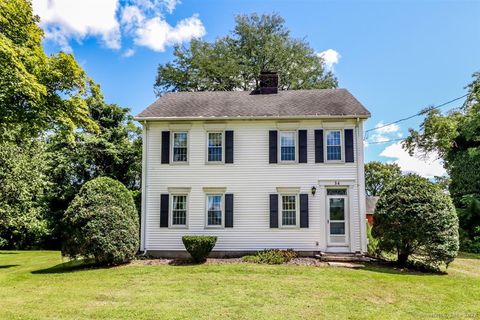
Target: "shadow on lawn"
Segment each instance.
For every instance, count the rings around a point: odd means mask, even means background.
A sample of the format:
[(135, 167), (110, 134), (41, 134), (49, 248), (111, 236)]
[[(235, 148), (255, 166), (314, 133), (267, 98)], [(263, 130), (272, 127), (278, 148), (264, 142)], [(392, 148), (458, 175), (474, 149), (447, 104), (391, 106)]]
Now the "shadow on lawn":
[(0, 251), (0, 255), (5, 254), (18, 254), (18, 252), (10, 252)]
[[(83, 271), (97, 269), (107, 269), (115, 266), (110, 265), (99, 265), (90, 260), (74, 260), (56, 265), (52, 267), (33, 271), (30, 273), (35, 274), (49, 274), (66, 273), (78, 271)], [(117, 266), (119, 265), (114, 265)]]
[(465, 252), (460, 252), (458, 255), (457, 259), (463, 259), (476, 260), (480, 260), (480, 254), (471, 253)]
[(20, 265), (16, 264), (10, 264), (8, 265), (0, 265), (0, 269), (5, 269), (18, 266)]
[(397, 266), (394, 262), (378, 262), (376, 263), (366, 263), (364, 268), (358, 269), (361, 270), (372, 272), (400, 275), (421, 276), (437, 275), (440, 276), (446, 275), (449, 273), (442, 271), (425, 271), (417, 270), (410, 268), (401, 268)]

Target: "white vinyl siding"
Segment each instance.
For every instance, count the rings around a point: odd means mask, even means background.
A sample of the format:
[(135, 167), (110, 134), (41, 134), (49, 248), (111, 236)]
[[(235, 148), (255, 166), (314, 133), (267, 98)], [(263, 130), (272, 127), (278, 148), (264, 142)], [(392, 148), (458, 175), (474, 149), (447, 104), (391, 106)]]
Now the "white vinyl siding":
[[(364, 182), (357, 180), (357, 166), (364, 166), (362, 161), (351, 163), (336, 162), (328, 163), (315, 163), (314, 130), (319, 129), (330, 130), (322, 120), (301, 120), (297, 127), (307, 130), (308, 154), (308, 163), (272, 166), (269, 162), (269, 130), (277, 130), (277, 121), (261, 120), (252, 121), (232, 120), (227, 122), (226, 126), (235, 132), (235, 163), (227, 166), (208, 165), (206, 147), (208, 130), (204, 125), (209, 121), (192, 121), (189, 130), (189, 166), (169, 166), (161, 164), (161, 132), (167, 130), (171, 122), (149, 122), (147, 131), (146, 146), (145, 213), (144, 229), (146, 233), (143, 247), (148, 250), (185, 250), (181, 239), (182, 235), (213, 235), (218, 237), (214, 251), (256, 251), (268, 248), (291, 249), (303, 251), (323, 251), (327, 250), (326, 235), (326, 189), (319, 186), (319, 181), (331, 180), (334, 187), (336, 181), (352, 180), (348, 191), (349, 199), (351, 239), (350, 252), (361, 251), (360, 229), (366, 218), (359, 211), (359, 186)], [(276, 187), (294, 186), (299, 188), (299, 193), (311, 193), (312, 186), (317, 186), (317, 193), (309, 202), (309, 228), (276, 228), (270, 228), (270, 210), (269, 195), (278, 193)], [(160, 194), (168, 192), (168, 187), (191, 187), (188, 197), (188, 229), (159, 228)], [(235, 193), (234, 228), (207, 228), (207, 204), (205, 187), (225, 187), (225, 193)], [(347, 120), (335, 124), (335, 128), (357, 128), (357, 120)], [(362, 132), (355, 131), (355, 141), (361, 140)], [(279, 202), (278, 217), (282, 208)]]

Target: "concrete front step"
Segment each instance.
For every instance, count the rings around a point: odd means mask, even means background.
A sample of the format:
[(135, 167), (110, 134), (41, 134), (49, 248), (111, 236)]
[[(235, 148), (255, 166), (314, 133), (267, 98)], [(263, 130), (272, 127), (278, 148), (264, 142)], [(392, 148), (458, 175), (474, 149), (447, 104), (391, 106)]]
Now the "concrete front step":
[(335, 267), (350, 268), (357, 269), (364, 268), (365, 266), (365, 265), (357, 263), (347, 262), (327, 262), (327, 265), (330, 266)]
[(371, 262), (376, 260), (374, 259), (360, 254), (344, 253), (329, 253), (321, 252), (318, 254), (314, 256), (321, 261), (328, 262)]

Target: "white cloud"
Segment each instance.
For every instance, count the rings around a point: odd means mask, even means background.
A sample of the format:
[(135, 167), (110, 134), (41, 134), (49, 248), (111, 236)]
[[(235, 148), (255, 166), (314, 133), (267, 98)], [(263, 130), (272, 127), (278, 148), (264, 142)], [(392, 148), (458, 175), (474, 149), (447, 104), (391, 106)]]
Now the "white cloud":
[(338, 52), (333, 49), (329, 49), (324, 51), (317, 54), (317, 55), (323, 59), (324, 63), (329, 70), (333, 70), (334, 65), (338, 63), (341, 56)]
[(132, 57), (135, 54), (135, 50), (131, 48), (128, 49), (121, 55), (126, 58)]
[(139, 24), (135, 31), (135, 45), (144, 46), (158, 52), (162, 52), (165, 51), (166, 46), (177, 44), (191, 40), (193, 38), (197, 38), (202, 37), (205, 33), (205, 29), (197, 14), (193, 16), (182, 20), (174, 27), (173, 27), (160, 17), (149, 19)]
[(387, 158), (396, 159), (391, 162), (397, 163), (400, 167), (403, 172), (408, 173), (416, 173), (422, 176), (427, 178), (431, 178), (435, 176), (442, 176), (446, 174), (446, 172), (442, 165), (442, 161), (438, 159), (438, 155), (432, 153), (427, 157), (423, 157), (419, 155), (411, 156), (402, 147), (401, 141), (386, 147), (379, 155)]
[(382, 121), (381, 121), (377, 123), (377, 124), (374, 131), (369, 135), (368, 139), (370, 139), (372, 143), (373, 142), (377, 143), (389, 141), (393, 139), (401, 138), (403, 136), (400, 126), (397, 124), (393, 124), (386, 126), (385, 125)]
[(130, 5), (128, 5), (123, 8), (121, 16), (121, 22), (126, 31), (128, 32), (135, 27), (135, 25), (139, 24), (143, 22), (145, 18), (141, 10), (138, 6)]
[(85, 0), (79, 1), (57, 0), (33, 0), (32, 4), (35, 13), (41, 17), (41, 27), (45, 30), (46, 38), (53, 40), (61, 45), (63, 49), (72, 50), (68, 44), (68, 39), (73, 38), (79, 41), (89, 36), (99, 36), (106, 47), (116, 49), (120, 48), (120, 27), (116, 17), (116, 12), (119, 5), (118, 0)]
[[(155, 51), (162, 52), (169, 46), (191, 40), (193, 38), (202, 37), (205, 33), (205, 29), (197, 14), (179, 21), (175, 26), (169, 25), (164, 16), (165, 12), (171, 14), (180, 2), (179, 0), (127, 0), (123, 1), (117, 0), (33, 0), (34, 13), (40, 16), (41, 20), (40, 26), (45, 30), (46, 39), (53, 41), (66, 51), (71, 51), (70, 40), (74, 39), (80, 41), (88, 37), (99, 37), (105, 46), (112, 49), (121, 49), (122, 38), (130, 38), (136, 46), (145, 46)], [(134, 52), (134, 48), (124, 51), (123, 56), (131, 56)]]

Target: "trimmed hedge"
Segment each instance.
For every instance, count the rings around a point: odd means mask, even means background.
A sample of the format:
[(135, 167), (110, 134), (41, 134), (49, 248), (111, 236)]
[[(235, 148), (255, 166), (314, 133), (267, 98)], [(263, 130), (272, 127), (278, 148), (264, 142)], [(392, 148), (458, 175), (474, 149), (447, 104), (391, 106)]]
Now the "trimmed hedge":
[(402, 266), (406, 265), (412, 257), (418, 263), (422, 263), (431, 268), (438, 268), (442, 264), (448, 265), (457, 255), (459, 247), (458, 218), (450, 197), (430, 181), (417, 175), (410, 174), (398, 178), (394, 183), (388, 185), (382, 193), (376, 206), (373, 230), (373, 234), (379, 241), (379, 249), (385, 252), (394, 252), (397, 256), (397, 263)]
[(195, 262), (201, 262), (205, 261), (207, 256), (211, 252), (215, 245), (218, 237), (212, 236), (183, 236), (182, 241), (187, 251), (191, 256)]
[(62, 254), (74, 258), (80, 257), (88, 259), (94, 259), (97, 264), (117, 264), (126, 262), (134, 258), (139, 246), (139, 225), (138, 216), (132, 195), (126, 187), (118, 181), (107, 177), (100, 177), (85, 183), (66, 211), (63, 222), (65, 229), (62, 247)]

